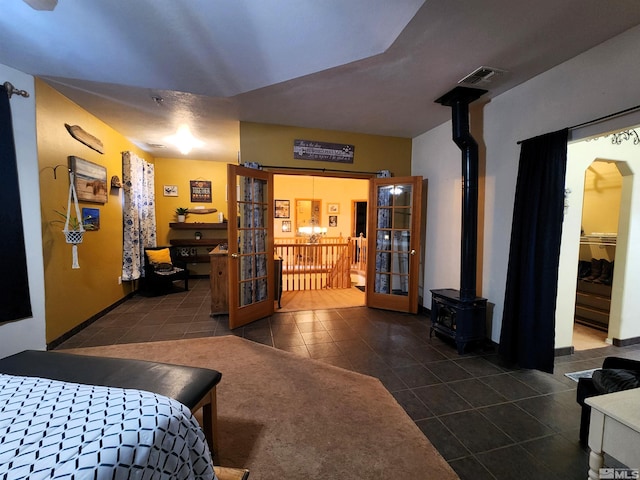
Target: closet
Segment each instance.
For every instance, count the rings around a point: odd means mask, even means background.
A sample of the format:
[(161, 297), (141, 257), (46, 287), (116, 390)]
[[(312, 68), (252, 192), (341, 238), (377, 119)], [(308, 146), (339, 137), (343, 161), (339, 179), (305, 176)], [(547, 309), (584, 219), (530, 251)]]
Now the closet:
[(608, 332), (611, 297), (611, 288), (615, 267), (615, 255), (622, 186), (622, 177), (614, 161), (595, 160), (588, 168), (585, 174), (585, 185), (582, 218), (582, 230), (580, 240), (580, 251), (576, 295), (575, 321), (579, 323)]

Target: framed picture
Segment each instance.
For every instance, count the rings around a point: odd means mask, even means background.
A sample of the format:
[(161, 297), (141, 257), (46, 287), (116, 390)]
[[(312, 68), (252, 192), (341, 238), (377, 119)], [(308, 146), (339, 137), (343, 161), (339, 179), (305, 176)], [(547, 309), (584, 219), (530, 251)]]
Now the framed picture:
[(198, 203), (212, 203), (212, 196), (211, 181), (201, 180), (190, 180), (191, 198), (191, 202)]
[(330, 215), (329, 218), (329, 227), (337, 227), (338, 220), (338, 216), (336, 215)]
[(163, 195), (169, 197), (178, 197), (178, 186), (176, 185), (164, 185), (163, 188)]
[(282, 223), (281, 231), (284, 232), (291, 232), (291, 221), (289, 220), (283, 220)]
[(340, 210), (340, 204), (338, 203), (328, 203), (327, 206), (327, 213), (332, 214), (338, 214)]
[(100, 212), (98, 208), (82, 208), (82, 216), (84, 229), (88, 231), (92, 231), (99, 230), (100, 226)]
[(275, 203), (275, 215), (274, 213), (275, 218), (290, 218), (290, 200), (277, 200), (276, 198)]
[(74, 173), (74, 185), (79, 201), (105, 204), (107, 201), (107, 172), (106, 167), (94, 163), (75, 156), (68, 156), (69, 167)]

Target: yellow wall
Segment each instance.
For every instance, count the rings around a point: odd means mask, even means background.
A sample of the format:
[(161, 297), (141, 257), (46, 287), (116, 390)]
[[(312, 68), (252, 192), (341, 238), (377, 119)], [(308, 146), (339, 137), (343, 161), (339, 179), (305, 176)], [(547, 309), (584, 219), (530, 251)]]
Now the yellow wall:
[[(587, 169), (585, 173), (585, 181), (582, 216), (582, 228), (587, 235), (595, 233), (617, 233), (618, 229), (622, 188), (622, 177), (615, 162), (599, 161), (594, 161)], [(580, 245), (580, 259), (588, 261), (592, 258), (603, 258), (611, 261), (615, 260), (615, 246), (588, 245)]]
[[(99, 208), (101, 229), (85, 233), (83, 243), (78, 246), (78, 253), (80, 269), (72, 269), (72, 247), (66, 243), (62, 232), (63, 224), (57, 222), (60, 218), (53, 210), (66, 211), (69, 183), (67, 157), (73, 155), (106, 167), (108, 182), (113, 174), (122, 178), (121, 151), (130, 150), (149, 161), (153, 159), (133, 145), (117, 132), (57, 92), (40, 80), (36, 80), (36, 113), (40, 191), (45, 281), (46, 339), (49, 343), (118, 301), (133, 290), (130, 284), (117, 284), (122, 271), (122, 224), (121, 189), (113, 189), (109, 192), (107, 204), (80, 203), (80, 207)], [(101, 140), (104, 146), (104, 154), (100, 154), (71, 137), (64, 124), (80, 126), (87, 132)], [(63, 165), (57, 168), (55, 180), (53, 168), (57, 165)]]
[[(411, 176), (411, 156), (412, 140), (406, 138), (379, 136), (315, 129), (241, 122), (240, 129), (241, 162), (257, 162), (263, 165), (350, 171), (355, 172), (376, 172), (382, 170), (390, 170), (394, 176)], [(320, 161), (298, 160), (293, 159), (293, 143), (295, 139), (310, 140), (354, 145), (354, 164)]]
[(622, 183), (622, 176), (616, 166), (615, 162), (595, 161), (585, 171), (585, 193), (583, 203), (582, 227), (587, 235), (596, 232), (605, 233), (616, 233), (618, 229), (619, 214)]
[[(171, 239), (188, 239), (193, 238), (197, 229), (191, 230), (172, 230), (168, 225), (176, 220), (175, 209), (179, 207), (192, 208), (199, 206), (209, 209), (214, 208), (219, 211), (209, 214), (189, 214), (186, 219), (186, 223), (218, 223), (218, 213), (222, 212), (227, 219), (227, 198), (226, 194), (227, 174), (227, 163), (219, 161), (157, 158), (155, 162), (155, 176), (157, 239), (158, 245), (169, 245)], [(212, 194), (212, 203), (192, 203), (190, 196), (190, 180), (211, 180)], [(227, 238), (226, 230), (200, 230), (204, 238)], [(193, 264), (188, 267), (192, 273), (198, 275), (207, 275), (210, 267), (206, 264)], [(178, 197), (163, 196), (163, 185), (174, 185), (178, 187)]]
[[(111, 189), (106, 204), (81, 203), (80, 207), (98, 208), (100, 212), (100, 230), (85, 233), (83, 243), (78, 246), (80, 269), (72, 269), (72, 247), (66, 243), (61, 232), (63, 226), (54, 210), (65, 211), (69, 185), (67, 168), (68, 156), (73, 155), (106, 167), (108, 182), (113, 174), (122, 178), (121, 152), (129, 150), (155, 164), (157, 244), (169, 244), (172, 238), (193, 238), (196, 230), (171, 230), (169, 223), (174, 222), (176, 207), (196, 207), (215, 208), (227, 217), (226, 163), (236, 163), (238, 158), (215, 158), (203, 160), (153, 158), (110, 127), (41, 81), (36, 79), (37, 138), (45, 278), (46, 342), (51, 343), (92, 317), (115, 304), (138, 287), (133, 283), (117, 284), (122, 271), (122, 210), (121, 189)], [(356, 172), (374, 172), (387, 169), (397, 176), (410, 175), (411, 157), (411, 140), (407, 139), (292, 127), (240, 123), (240, 147), (243, 162), (258, 162), (264, 165), (287, 166)], [(293, 140), (297, 138), (355, 145), (355, 159), (353, 164), (293, 160)], [(328, 236), (349, 235), (351, 227), (351, 200), (366, 200), (366, 187), (360, 194), (360, 187), (336, 187), (338, 180), (316, 178), (315, 183), (335, 182), (328, 187), (331, 193), (322, 196), (322, 224), (328, 224), (327, 202), (339, 203), (338, 226), (329, 228)], [(213, 203), (197, 204), (190, 201), (189, 181), (197, 179), (211, 180)], [(64, 124), (80, 126), (87, 132), (101, 140), (104, 146), (104, 155), (71, 138)], [(289, 185), (276, 190), (276, 198), (291, 199), (293, 210), (295, 198), (311, 198), (312, 192), (294, 178)], [(218, 213), (201, 215), (191, 214), (186, 222), (218, 222)], [(202, 230), (203, 237), (226, 238), (226, 230)], [(178, 185), (178, 197), (164, 197), (163, 185)], [(193, 264), (188, 267), (196, 274), (208, 274), (208, 264)], [(276, 231), (281, 230), (281, 222), (276, 224)]]
[[(274, 195), (277, 200), (290, 200), (290, 219), (274, 218), (274, 238), (290, 238), (295, 236), (296, 215), (297, 215), (295, 199), (315, 199), (321, 201), (320, 226), (327, 227), (326, 237), (337, 237), (341, 235), (346, 239), (352, 234), (351, 230), (353, 220), (352, 201), (367, 201), (369, 184), (369, 180), (335, 178), (312, 176), (284, 175), (274, 175)], [(338, 222), (336, 227), (329, 227), (329, 215), (334, 215), (327, 211), (329, 203), (339, 205)], [(292, 231), (289, 233), (282, 232), (282, 221), (291, 221)]]

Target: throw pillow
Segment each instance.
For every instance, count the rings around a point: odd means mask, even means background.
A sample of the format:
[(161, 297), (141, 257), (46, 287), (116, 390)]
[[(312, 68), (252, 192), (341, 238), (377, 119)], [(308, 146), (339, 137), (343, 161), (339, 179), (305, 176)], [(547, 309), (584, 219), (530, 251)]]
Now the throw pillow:
[(171, 264), (172, 262), (169, 248), (163, 248), (165, 249), (152, 250), (150, 249), (146, 250), (147, 257), (149, 258), (150, 263), (155, 264), (167, 263)]
[(154, 270), (157, 272), (161, 272), (165, 273), (169, 272), (173, 272), (174, 268), (172, 264), (170, 263), (160, 263), (158, 264), (154, 264)]

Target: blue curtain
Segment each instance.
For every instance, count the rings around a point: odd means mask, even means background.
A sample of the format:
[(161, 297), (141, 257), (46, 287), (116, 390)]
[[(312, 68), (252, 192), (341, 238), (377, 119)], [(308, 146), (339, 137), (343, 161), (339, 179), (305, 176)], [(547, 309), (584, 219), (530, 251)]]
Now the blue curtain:
[[(0, 303), (0, 322), (15, 320), (32, 316), (30, 300), (22, 218), (15, 148), (9, 99), (6, 88), (0, 85), (0, 206), (0, 224), (4, 226), (2, 237), (0, 241), (0, 257), (4, 275), (0, 275), (0, 290), (3, 299)], [(33, 252), (38, 256), (43, 252)]]
[(553, 372), (554, 356), (555, 312), (560, 246), (563, 218), (568, 129), (522, 141), (516, 188), (504, 307), (499, 352), (507, 362), (525, 368), (538, 369), (547, 372)]

